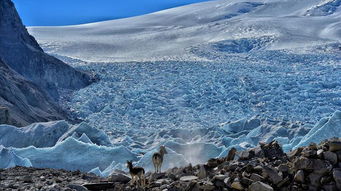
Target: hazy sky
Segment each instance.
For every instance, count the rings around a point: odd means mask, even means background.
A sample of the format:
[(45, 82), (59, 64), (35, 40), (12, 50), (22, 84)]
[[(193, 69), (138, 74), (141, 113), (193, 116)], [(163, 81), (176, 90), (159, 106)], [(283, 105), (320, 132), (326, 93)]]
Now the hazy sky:
[(99, 21), (121, 18), (135, 16), (183, 5), (198, 2), (207, 1), (209, 0), (13, 0), (25, 25), (30, 26), (40, 26), (63, 25), (78, 24)]

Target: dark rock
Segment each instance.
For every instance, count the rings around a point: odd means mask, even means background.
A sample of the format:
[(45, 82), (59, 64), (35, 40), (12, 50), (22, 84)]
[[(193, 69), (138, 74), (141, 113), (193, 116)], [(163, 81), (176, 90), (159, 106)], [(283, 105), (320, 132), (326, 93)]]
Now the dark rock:
[(265, 178), (264, 177), (255, 173), (252, 173), (250, 177), (251, 180), (256, 181), (261, 181)]
[(248, 186), (253, 183), (253, 180), (246, 177), (242, 177), (240, 181), (240, 183), (244, 184), (242, 185), (247, 185)]
[(289, 170), (289, 166), (285, 164), (281, 164), (278, 166), (278, 170), (282, 172), (288, 172)]
[(252, 191), (273, 191), (274, 189), (269, 185), (259, 181), (253, 183), (249, 186), (249, 190)]
[(317, 155), (317, 151), (316, 150), (312, 150), (308, 149), (310, 150), (303, 150), (302, 152), (302, 156), (309, 158), (315, 158)]
[(329, 184), (332, 180), (333, 178), (330, 176), (326, 176), (322, 177), (320, 181), (322, 185)]
[(264, 177), (268, 177), (272, 183), (277, 184), (282, 180), (282, 178), (276, 171), (276, 170), (271, 168), (267, 166), (264, 166), (263, 169), (263, 175)]
[(22, 181), (25, 183), (33, 183), (33, 180), (32, 176), (28, 175), (27, 175), (23, 177)]
[(126, 184), (127, 183), (131, 180), (131, 178), (123, 174), (111, 174), (108, 179), (109, 182), (117, 182)]
[(304, 183), (305, 182), (305, 178), (304, 171), (302, 170), (298, 170), (295, 175), (294, 178), (295, 181), (300, 183)]
[(207, 167), (211, 168), (215, 168), (216, 167), (220, 164), (221, 164), (221, 161), (219, 159), (213, 158), (211, 159), (209, 159), (207, 163)]
[(293, 162), (294, 166), (294, 168), (298, 170), (300, 169), (305, 170), (309, 170), (313, 171), (317, 173), (323, 174), (330, 171), (332, 167), (330, 163), (327, 161), (326, 161), (319, 159), (309, 159), (305, 157), (299, 157)]
[(328, 143), (329, 147), (329, 151), (333, 152), (340, 151), (341, 149), (341, 142), (339, 141), (332, 141)]
[(341, 169), (334, 169), (333, 171), (333, 175), (334, 181), (336, 182), (336, 186), (340, 191), (341, 189)]
[(278, 143), (277, 141), (273, 141), (267, 144), (261, 143), (260, 142), (260, 146), (263, 152), (265, 157), (271, 160), (278, 159), (285, 159), (287, 157), (285, 153), (283, 151), (281, 147)]
[(229, 176), (223, 175), (215, 175), (211, 180), (211, 181), (216, 187), (221, 188), (226, 186), (224, 180), (225, 182), (225, 179)]
[(338, 190), (335, 184), (326, 184), (328, 185), (323, 185), (322, 189), (325, 191), (337, 191)]
[(236, 152), (237, 152), (236, 148), (233, 147), (233, 149), (232, 147), (228, 153), (227, 158), (226, 156), (225, 161), (230, 161), (234, 160)]
[(310, 185), (312, 185), (316, 187), (320, 187), (321, 183), (320, 182), (322, 175), (317, 173), (310, 173), (308, 176), (310, 183)]
[(296, 157), (300, 155), (302, 153), (303, 149), (304, 148), (300, 147), (288, 153), (288, 156), (290, 160), (292, 160)]
[(278, 189), (279, 188), (283, 187), (283, 185), (285, 185), (289, 183), (290, 182), (290, 178), (289, 177), (285, 177), (284, 179), (277, 184)]
[(335, 153), (330, 151), (327, 151), (323, 153), (323, 155), (324, 159), (328, 160), (328, 161), (332, 163), (330, 164), (336, 165), (338, 161), (337, 153), (336, 155)]

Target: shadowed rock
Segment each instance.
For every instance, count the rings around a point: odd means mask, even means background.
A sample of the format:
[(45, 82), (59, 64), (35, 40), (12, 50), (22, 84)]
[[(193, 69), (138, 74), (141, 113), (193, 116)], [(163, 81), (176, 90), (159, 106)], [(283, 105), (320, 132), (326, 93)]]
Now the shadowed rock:
[(5, 63), (0, 60), (0, 107), (0, 124), (10, 124), (18, 126), (22, 126), (27, 125), (34, 122), (41, 121), (56, 120), (64, 118), (65, 114), (54, 103), (38, 86), (27, 80), (8, 67)]
[(91, 83), (92, 79), (86, 74), (76, 70), (59, 60), (49, 55), (45, 54), (34, 38), (28, 33), (19, 16), (11, 0), (0, 0), (0, 56), (6, 64), (24, 77), (33, 82), (45, 90), (54, 98), (58, 98), (57, 88), (78, 89), (86, 86)]

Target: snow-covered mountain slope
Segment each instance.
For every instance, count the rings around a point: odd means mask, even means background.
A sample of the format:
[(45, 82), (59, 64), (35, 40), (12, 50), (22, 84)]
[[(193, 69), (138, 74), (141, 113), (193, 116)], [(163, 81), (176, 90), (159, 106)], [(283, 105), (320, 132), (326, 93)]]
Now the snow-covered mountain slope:
[(28, 30), (34, 35), (45, 50), (51, 53), (87, 61), (102, 62), (133, 61), (145, 61), (165, 59), (195, 59), (196, 57), (188, 53), (186, 49), (192, 46), (221, 41), (245, 38), (255, 39), (265, 36), (275, 38), (275, 42), (263, 48), (270, 49), (296, 48), (300, 50), (317, 45), (340, 42), (341, 34), (340, 24), (341, 12), (339, 6), (339, 1), (303, 0), (260, 0), (256, 1), (236, 0), (219, 0), (170, 9), (144, 16), (75, 26), (59, 27), (33, 27)]

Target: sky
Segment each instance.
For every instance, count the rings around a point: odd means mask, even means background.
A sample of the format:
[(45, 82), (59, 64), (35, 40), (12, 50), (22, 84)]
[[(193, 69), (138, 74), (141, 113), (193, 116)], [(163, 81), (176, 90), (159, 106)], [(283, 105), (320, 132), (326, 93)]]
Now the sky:
[(15, 4), (18, 11), (25, 25), (30, 26), (50, 26), (67, 25), (80, 24), (114, 19), (123, 18), (141, 15), (165, 9), (179, 6), (199, 2), (208, 1), (210, 0), (12, 0)]

